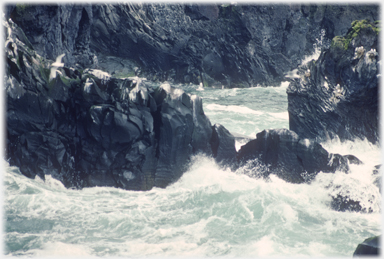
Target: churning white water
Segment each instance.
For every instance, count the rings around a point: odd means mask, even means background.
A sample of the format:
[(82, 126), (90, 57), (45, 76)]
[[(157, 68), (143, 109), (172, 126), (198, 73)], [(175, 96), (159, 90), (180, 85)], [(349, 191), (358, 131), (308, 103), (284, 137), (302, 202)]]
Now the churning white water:
[[(244, 257), (277, 256), (346, 256), (351, 257), (357, 245), (365, 239), (381, 233), (381, 195), (375, 183), (374, 166), (380, 164), (380, 147), (361, 140), (342, 143), (337, 141), (322, 143), (327, 150), (343, 154), (353, 154), (363, 161), (364, 165), (352, 165), (352, 173), (319, 174), (310, 184), (295, 184), (287, 183), (273, 175), (268, 179), (253, 177), (256, 169), (233, 172), (219, 167), (211, 158), (200, 156), (193, 157), (188, 170), (180, 180), (165, 189), (155, 188), (149, 191), (129, 191), (107, 187), (88, 188), (81, 190), (66, 189), (58, 180), (47, 177), (45, 182), (38, 178), (29, 179), (19, 173), (18, 168), (5, 166), (5, 196), (4, 210), (6, 219), (5, 228), (5, 254), (11, 256), (121, 256), (138, 257), (147, 256), (166, 257), (170, 256), (183, 257), (227, 256)], [(288, 128), (286, 86), (265, 88), (259, 87), (244, 89), (200, 89), (195, 85), (180, 85), (185, 91), (202, 96), (205, 112), (212, 122), (222, 124), (230, 131), (254, 138), (257, 132), (270, 128)], [(339, 212), (331, 209), (332, 195), (342, 192), (348, 193), (360, 202), (361, 206), (372, 213), (350, 212)]]

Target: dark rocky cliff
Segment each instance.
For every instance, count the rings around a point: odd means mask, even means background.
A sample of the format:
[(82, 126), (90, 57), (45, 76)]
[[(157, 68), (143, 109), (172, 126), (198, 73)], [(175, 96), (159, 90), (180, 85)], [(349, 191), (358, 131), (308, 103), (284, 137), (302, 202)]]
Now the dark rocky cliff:
[(145, 75), (148, 79), (161, 81), (165, 80), (184, 83), (203, 83), (210, 86), (245, 87), (256, 85), (279, 85), (287, 72), (297, 67), (305, 56), (312, 53), (316, 39), (320, 38), (321, 30), (325, 31), (323, 42), (330, 41), (334, 36), (345, 34), (352, 21), (362, 19), (377, 20), (379, 15), (378, 5), (311, 5), (305, 4), (279, 5), (275, 4), (263, 5), (246, 5), (132, 4), (126, 3), (117, 5), (111, 4), (81, 5), (66, 4), (38, 5), (18, 5), (6, 7), (6, 14), (25, 31), (27, 37), (39, 55), (52, 60), (62, 53), (66, 54), (64, 61), (71, 66), (78, 64), (83, 67), (93, 66), (117, 75), (138, 74)]
[(6, 54), (5, 81), (7, 108), (6, 118), (7, 122), (7, 159), (10, 165), (18, 166), (24, 175), (33, 178), (37, 175), (43, 179), (48, 174), (63, 182), (65, 186), (78, 188), (97, 186), (111, 186), (135, 190), (148, 190), (155, 186), (164, 187), (177, 180), (185, 170), (192, 155), (201, 152), (211, 156), (211, 145), (212, 127), (202, 108), (202, 100), (196, 96), (191, 96), (166, 84), (154, 89), (138, 78), (118, 79), (101, 70), (91, 69), (79, 70), (66, 66), (58, 67), (56, 72), (52, 62), (36, 54), (20, 28), (10, 20), (4, 23), (6, 36), (5, 47)]
[[(324, 49), (319, 59), (299, 67), (297, 78), (293, 79), (288, 89), (290, 124), (291, 130), (265, 130), (236, 153), (234, 136), (221, 125), (211, 125), (202, 108), (202, 99), (189, 95), (167, 83), (153, 89), (142, 79), (132, 76), (138, 74), (177, 81), (180, 75), (193, 81), (193, 73), (215, 84), (220, 82), (207, 75), (223, 72), (233, 87), (237, 73), (245, 73), (259, 80), (263, 74), (265, 82), (279, 82), (284, 75), (284, 70), (295, 66), (300, 60), (298, 52), (306, 53), (304, 47), (290, 53), (284, 46), (299, 34), (308, 38), (311, 34), (288, 33), (307, 26), (290, 27), (282, 26), (284, 45), (267, 45), (278, 43), (277, 39), (256, 44), (251, 49), (249, 43), (259, 37), (268, 26), (278, 26), (267, 34), (279, 38), (273, 31), (279, 31), (280, 25), (272, 22), (281, 18), (288, 9), (300, 21), (304, 12), (310, 20), (312, 11), (321, 10), (316, 7), (295, 9), (291, 6), (238, 6), (130, 5), (119, 6), (104, 5), (74, 5), (18, 6), (6, 9), (6, 15), (13, 18), (4, 22), (6, 62), (4, 79), (7, 105), (7, 158), (10, 164), (18, 166), (23, 174), (29, 177), (51, 175), (61, 181), (68, 187), (114, 186), (127, 189), (148, 190), (155, 186), (165, 187), (178, 179), (187, 168), (191, 156), (200, 152), (215, 157), (217, 162), (234, 170), (239, 167), (260, 171), (257, 166), (262, 165), (264, 177), (274, 173), (286, 181), (297, 183), (307, 182), (319, 172), (349, 171), (349, 164), (360, 162), (356, 157), (327, 153), (316, 140), (338, 136), (343, 139), (366, 137), (373, 142), (378, 142), (378, 51), (378, 31), (376, 24), (365, 21), (355, 22), (352, 29), (346, 31), (345, 37), (335, 36), (329, 48)], [(336, 210), (359, 210), (358, 203), (340, 195), (334, 201)], [(273, 65), (278, 67), (289, 58), (289, 65), (275, 75), (264, 62), (273, 58), (272, 51), (278, 51), (281, 60)], [(171, 10), (184, 17), (186, 23), (191, 22), (195, 27), (180, 27), (176, 34)], [(351, 12), (342, 13), (348, 17), (355, 7), (332, 6), (323, 10), (334, 11), (344, 7)], [(248, 71), (249, 65), (242, 63), (246, 57), (248, 63), (256, 62), (261, 70)], [(365, 17), (371, 11), (371, 6), (356, 13)], [(240, 85), (251, 77), (244, 76), (236, 79)], [(246, 69), (226, 71), (234, 64)], [(228, 35), (222, 31), (231, 29), (233, 34)], [(204, 38), (208, 34), (212, 36), (209, 41)], [(260, 21), (250, 21), (260, 16)], [(226, 51), (215, 51), (225, 47)], [(235, 34), (233, 28), (240, 28)], [(53, 62), (58, 56), (63, 58)], [(243, 47), (249, 52), (242, 52)]]
[(348, 33), (333, 38), (330, 48), (323, 51), (319, 58), (304, 65), (299, 69), (298, 77), (289, 86), (287, 90), (288, 96), (289, 128), (304, 137), (321, 141), (337, 137), (343, 140), (352, 140), (357, 137), (375, 143), (379, 141), (379, 116), (378, 105), (379, 99), (378, 95), (380, 74), (379, 69), (379, 29), (377, 24), (364, 20), (354, 22)]

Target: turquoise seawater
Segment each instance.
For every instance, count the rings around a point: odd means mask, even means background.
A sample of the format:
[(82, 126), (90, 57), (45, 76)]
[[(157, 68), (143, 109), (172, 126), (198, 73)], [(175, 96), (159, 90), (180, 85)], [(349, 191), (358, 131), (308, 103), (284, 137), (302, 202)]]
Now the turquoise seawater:
[[(38, 178), (29, 179), (19, 173), (19, 169), (5, 164), (4, 169), (4, 247), (6, 256), (58, 256), (169, 257), (205, 257), (209, 256), (250, 257), (286, 256), (291, 257), (352, 256), (357, 245), (365, 239), (381, 233), (381, 196), (378, 188), (374, 183), (373, 167), (380, 163), (380, 147), (363, 140), (344, 142), (335, 141), (322, 144), (328, 151), (355, 155), (365, 163), (351, 166), (352, 173), (319, 174), (310, 184), (289, 184), (272, 175), (268, 180), (251, 177), (242, 170), (234, 172), (221, 168), (209, 157), (197, 156), (191, 161), (189, 169), (180, 180), (165, 189), (155, 188), (147, 192), (129, 191), (107, 187), (88, 188), (81, 190), (66, 189), (60, 182), (48, 176), (45, 182)], [(230, 131), (252, 137), (264, 129), (279, 128), (288, 128), (286, 85), (279, 87), (236, 89), (221, 89), (201, 88), (195, 85), (177, 85), (185, 91), (202, 97), (204, 110), (212, 123), (220, 123)], [(359, 200), (363, 207), (372, 209), (373, 213), (339, 212), (330, 209), (331, 195), (338, 192), (349, 193), (353, 198)]]

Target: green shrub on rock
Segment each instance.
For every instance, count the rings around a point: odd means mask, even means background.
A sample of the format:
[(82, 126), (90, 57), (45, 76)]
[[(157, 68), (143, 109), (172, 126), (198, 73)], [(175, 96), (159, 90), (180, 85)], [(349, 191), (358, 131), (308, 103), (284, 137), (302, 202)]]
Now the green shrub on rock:
[(374, 34), (378, 35), (380, 31), (379, 25), (379, 21), (372, 23), (366, 20), (356, 20), (351, 23), (352, 28), (349, 31), (345, 37), (337, 36), (336, 36), (332, 39), (331, 48), (339, 48), (343, 47), (345, 51), (346, 50), (347, 50), (353, 40), (364, 34)]

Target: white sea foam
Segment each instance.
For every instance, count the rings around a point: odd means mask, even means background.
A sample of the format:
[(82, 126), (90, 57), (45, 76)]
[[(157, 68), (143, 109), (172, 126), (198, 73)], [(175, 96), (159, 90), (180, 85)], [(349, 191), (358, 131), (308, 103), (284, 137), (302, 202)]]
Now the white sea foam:
[(164, 89), (166, 92), (171, 93), (172, 88), (170, 84), (168, 83), (164, 83), (160, 85), (160, 88)]
[(253, 244), (251, 244), (252, 249), (254, 249), (254, 250), (253, 254), (255, 255), (264, 257), (265, 256), (270, 256), (274, 254), (275, 254), (276, 248), (274, 247), (275, 242), (272, 240), (270, 235), (265, 235), (267, 236), (264, 236)]
[(223, 90), (220, 95), (223, 96), (236, 96), (239, 89), (237, 88), (234, 88), (230, 89), (221, 89)]
[(338, 153), (342, 155), (354, 154), (361, 160), (366, 164), (369, 164), (370, 166), (380, 164), (381, 162), (381, 146), (373, 144), (366, 139), (362, 140), (357, 138), (351, 142), (351, 140), (341, 141), (337, 138), (334, 139), (321, 143), (324, 148), (331, 153)]
[(204, 91), (204, 88), (202, 83), (200, 83), (198, 88), (195, 90), (200, 91)]
[(288, 122), (289, 116), (289, 115), (287, 111), (283, 112), (275, 113), (269, 113), (269, 115), (270, 115), (277, 119), (287, 120)]
[[(9, 226), (20, 226), (25, 232), (35, 228), (35, 248), (26, 251), (23, 255), (44, 256), (217, 256), (223, 255), (238, 256), (265, 256), (300, 255), (323, 256), (352, 254), (357, 242), (363, 241), (365, 235), (373, 235), (379, 233), (380, 215), (376, 213), (367, 214), (332, 211), (329, 206), (331, 190), (326, 188), (331, 175), (339, 185), (347, 174), (323, 174), (311, 184), (290, 184), (274, 176), (269, 181), (254, 178), (222, 169), (210, 158), (202, 156), (195, 156), (192, 161), (189, 170), (175, 183), (165, 189), (155, 188), (147, 192), (127, 191), (109, 187), (100, 187), (72, 190), (57, 188), (56, 180), (48, 178), (43, 182), (26, 178), (16, 173), (14, 169), (8, 169), (5, 182), (7, 187), (5, 205), (8, 212)], [(26, 243), (25, 234), (15, 231), (8, 233), (7, 242), (14, 238)], [(31, 225), (26, 224), (20, 225), (17, 217), (25, 217), (24, 222), (37, 222)], [(361, 188), (357, 185), (352, 188)]]
[(211, 104), (210, 104), (205, 107), (208, 110), (218, 111), (229, 112), (240, 114), (250, 114), (259, 115), (263, 114), (263, 112), (257, 111), (244, 106), (227, 105)]
[(282, 87), (285, 91), (287, 89), (290, 83), (289, 81), (283, 81), (280, 86), (281, 89)]
[[(248, 143), (248, 140), (244, 139), (245, 140), (237, 140), (235, 141), (235, 145), (236, 151), (239, 151), (241, 147), (247, 143)], [(254, 138), (254, 136), (250, 136), (250, 137)]]
[(160, 89), (161, 88), (167, 92), (171, 97), (172, 99), (176, 99), (180, 97), (181, 95), (185, 93), (181, 88), (176, 88), (172, 87), (169, 83), (164, 83), (160, 85)]
[[(319, 57), (321, 53), (321, 50), (318, 48), (316, 48), (312, 54), (307, 56), (302, 60), (301, 65), (304, 65), (312, 60), (317, 60)], [(297, 79), (297, 76), (296, 77)]]
[[(170, 257), (200, 257), (223, 256), (239, 257), (282, 256), (351, 256), (358, 243), (367, 238), (381, 233), (381, 195), (373, 184), (372, 167), (380, 163), (380, 148), (365, 141), (342, 142), (334, 140), (322, 144), (328, 151), (343, 154), (353, 154), (363, 161), (364, 165), (350, 165), (351, 173), (320, 174), (309, 184), (290, 184), (272, 174), (268, 179), (256, 178), (254, 174), (239, 171), (235, 172), (219, 167), (212, 158), (197, 155), (192, 159), (189, 169), (178, 181), (164, 189), (156, 188), (146, 192), (130, 191), (108, 187), (98, 187), (76, 190), (66, 189), (61, 183), (49, 176), (43, 182), (40, 178), (30, 179), (20, 174), (17, 168), (7, 165), (4, 180), (5, 197), (4, 207), (7, 217), (7, 231), (5, 236), (6, 256), (75, 256), (84, 257), (88, 255), (100, 257)], [(213, 123), (221, 123), (228, 129), (255, 138), (256, 133), (264, 129), (281, 127), (287, 123), (286, 104), (280, 101), (271, 102), (270, 96), (285, 101), (286, 95), (284, 86), (273, 88), (238, 89), (213, 89), (207, 88), (203, 91), (189, 90), (197, 92), (204, 100), (204, 111)], [(373, 213), (339, 212), (331, 209), (332, 195), (347, 191), (362, 203), (363, 208), (372, 208)], [(246, 142), (236, 141), (237, 148)], [(245, 107), (242, 103), (249, 103), (253, 106)]]
[(64, 257), (62, 256), (69, 257), (67, 256), (74, 257), (72, 256), (79, 257), (91, 257), (92, 255), (92, 249), (85, 245), (73, 244), (69, 244), (61, 242), (48, 242), (43, 245), (42, 249), (34, 249), (30, 250), (30, 255), (34, 256), (35, 257)]

